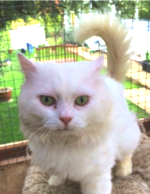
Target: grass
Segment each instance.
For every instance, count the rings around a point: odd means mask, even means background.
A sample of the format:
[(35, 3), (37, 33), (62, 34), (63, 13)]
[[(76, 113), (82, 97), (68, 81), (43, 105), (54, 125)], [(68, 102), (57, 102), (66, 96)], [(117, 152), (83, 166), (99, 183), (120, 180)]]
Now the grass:
[[(21, 140), (24, 138), (23, 137), (20, 131), (20, 127), (18, 115), (18, 106), (17, 108), (18, 97), (20, 93), (20, 88), (23, 82), (23, 76), (20, 70), (19, 63), (17, 59), (17, 51), (15, 51), (9, 56), (12, 62), (11, 66), (3, 68), (5, 72), (4, 77), (3, 75), (0, 79), (0, 87), (7, 86), (11, 87), (13, 88), (12, 95), (12, 101), (8, 102), (0, 102), (0, 144), (2, 144)], [(138, 118), (141, 118), (149, 115), (145, 113), (146, 112), (131, 102), (127, 100), (130, 110), (131, 110), (137, 113)], [(140, 88), (140, 85), (134, 84), (129, 81), (125, 81), (124, 85), (126, 89), (136, 88)], [(26, 52), (25, 56), (29, 58), (34, 58), (35, 50), (34, 48), (34, 52), (30, 54), (31, 53)], [(62, 51), (61, 55), (57, 55), (55, 59), (63, 58), (64, 55), (64, 51)], [(67, 54), (66, 52), (66, 57), (71, 58), (72, 54), (68, 52)], [(78, 56), (78, 61), (82, 61), (84, 60), (82, 57)], [(51, 54), (50, 59), (54, 58)]]
[(144, 110), (138, 106), (136, 105), (132, 102), (128, 100), (127, 99), (127, 103), (130, 111), (134, 112), (136, 114), (137, 118), (140, 118), (138, 119), (146, 117), (149, 118), (149, 114)]
[(5, 103), (1, 103), (0, 106), (0, 144), (8, 143), (11, 142), (18, 141), (23, 139), (23, 137), (20, 131), (18, 130), (20, 129), (19, 122), (18, 113), (17, 102), (17, 98), (13, 98), (13, 101), (11, 102)]
[(19, 132), (20, 125), (19, 127), (18, 109), (17, 105), (18, 97), (20, 92), (20, 88), (23, 81), (23, 77), (21, 72), (16, 71), (12, 71), (5, 74), (3, 78), (1, 80), (0, 87), (4, 86), (8, 86), (13, 88), (12, 95), (12, 101), (8, 102), (0, 102), (0, 144), (11, 142), (18, 141), (23, 139), (23, 137), (20, 131)]
[(133, 83), (130, 81), (125, 81), (124, 84), (123, 84), (125, 89), (130, 89), (133, 88), (131, 89), (141, 88), (141, 85)]

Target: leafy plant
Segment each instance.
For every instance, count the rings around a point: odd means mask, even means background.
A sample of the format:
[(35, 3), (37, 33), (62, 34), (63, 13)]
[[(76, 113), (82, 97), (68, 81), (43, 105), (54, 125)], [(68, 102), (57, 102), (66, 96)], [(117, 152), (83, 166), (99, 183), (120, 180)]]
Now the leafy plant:
[(145, 56), (146, 60), (144, 61), (149, 62), (150, 62), (150, 54), (147, 49), (147, 53), (146, 51)]

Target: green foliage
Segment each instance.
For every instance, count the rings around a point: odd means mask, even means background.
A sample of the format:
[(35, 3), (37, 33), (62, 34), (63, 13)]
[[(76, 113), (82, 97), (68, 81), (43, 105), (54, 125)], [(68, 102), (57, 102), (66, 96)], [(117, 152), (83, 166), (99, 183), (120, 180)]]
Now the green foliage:
[(136, 1), (124, 0), (126, 1), (120, 0), (104, 1), (94, 0), (80, 1), (76, 0), (76, 1), (71, 0), (55, 1), (47, 1), (49, 0), (42, 1), (38, 0), (34, 1), (6, 1), (2, 0), (1, 2), (0, 0), (0, 29), (4, 29), (8, 26), (10, 26), (11, 22), (16, 20), (19, 18), (23, 18), (25, 22), (30, 22), (28, 21), (32, 18), (41, 21), (42, 24), (45, 25), (46, 31), (46, 37), (50, 36), (49, 32), (50, 30), (49, 26), (51, 25), (55, 25), (59, 23), (58, 27), (55, 28), (55, 33), (59, 32), (63, 27), (63, 23), (64, 17), (66, 14), (71, 18), (72, 13), (73, 13), (78, 16), (81, 12), (84, 13), (88, 13), (92, 10), (105, 11), (109, 11), (111, 10), (111, 6), (114, 5), (116, 9), (118, 16), (119, 14), (121, 18), (135, 18), (136, 7), (137, 8), (139, 9), (139, 18), (142, 19), (150, 19), (150, 1)]
[(143, 19), (148, 20), (150, 19), (150, 1), (139, 1), (138, 5), (139, 13), (139, 19)]
[(18, 18), (24, 18), (25, 21), (28, 20), (28, 16), (32, 17), (33, 18), (41, 16), (42, 17), (46, 15), (49, 15), (50, 18), (57, 18), (56, 16), (60, 15), (60, 13), (61, 9), (55, 3), (55, 1), (39, 1), (41, 0), (33, 1), (6, 1), (2, 0), (4, 1), (0, 1), (0, 19), (1, 17), (0, 28), (2, 29), (6, 28), (6, 24), (11, 22), (12, 21), (17, 19)]
[(60, 37), (56, 38), (54, 37), (50, 37), (52, 38), (47, 38), (47, 43), (48, 41), (49, 45), (59, 45), (63, 44), (63, 39)]
[(1, 62), (8, 58), (8, 51), (10, 47), (11, 43), (9, 31), (3, 30), (1, 30), (0, 35), (0, 62)]
[(135, 11), (136, 5), (136, 1), (124, 1), (120, 0), (116, 1), (117, 0), (112, 0), (112, 1), (111, 5), (115, 5), (116, 10), (117, 14), (118, 15), (122, 18), (126, 19), (131, 18), (135, 18), (135, 13), (136, 9)]
[(104, 1), (94, 0), (96, 1), (91, 1), (91, 8), (94, 10), (98, 10), (102, 12), (105, 11), (110, 11), (111, 10), (111, 6), (110, 8), (111, 4), (110, 1)]
[(92, 10), (96, 10), (101, 11), (107, 10), (107, 11), (111, 9), (110, 6), (110, 2), (108, 1), (103, 1), (95, 0), (79, 1), (67, 0), (65, 1), (61, 1), (61, 2), (65, 8), (66, 12), (66, 13), (70, 13), (73, 12), (77, 15), (78, 15), (82, 12), (84, 13), (88, 13)]
[(145, 56), (146, 60), (144, 61), (150, 62), (150, 54), (147, 49), (147, 53), (146, 51)]
[(44, 26), (45, 34), (45, 36), (50, 45), (53, 45), (62, 43), (63, 41), (61, 37), (63, 34), (63, 17), (60, 15), (56, 16), (55, 19), (48, 16), (50, 15), (46, 14), (45, 15), (45, 16), (37, 18), (37, 20), (42, 24), (40, 25)]
[(150, 18), (150, 12), (149, 12), (146, 10), (142, 10), (144, 9), (140, 10), (139, 11), (139, 19), (146, 19), (146, 20)]

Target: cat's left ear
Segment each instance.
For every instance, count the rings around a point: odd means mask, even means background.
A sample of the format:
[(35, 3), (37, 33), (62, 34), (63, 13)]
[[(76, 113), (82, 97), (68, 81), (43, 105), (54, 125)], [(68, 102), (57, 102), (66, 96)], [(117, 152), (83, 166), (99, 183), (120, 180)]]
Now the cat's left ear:
[(93, 65), (96, 72), (97, 71), (98, 72), (102, 70), (104, 62), (104, 56), (100, 56), (100, 57), (93, 61), (92, 62)]
[(23, 73), (26, 75), (31, 72), (36, 70), (36, 67), (34, 63), (28, 59), (23, 55), (20, 53), (18, 53), (18, 59), (20, 63)]

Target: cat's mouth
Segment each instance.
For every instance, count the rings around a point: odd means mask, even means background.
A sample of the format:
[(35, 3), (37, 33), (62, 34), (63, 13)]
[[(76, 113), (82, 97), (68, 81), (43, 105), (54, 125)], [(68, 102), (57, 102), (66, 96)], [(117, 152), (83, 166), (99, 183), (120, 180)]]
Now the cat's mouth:
[(60, 128), (56, 131), (63, 132), (73, 131), (74, 130), (70, 127), (68, 126), (64, 126), (66, 127)]

